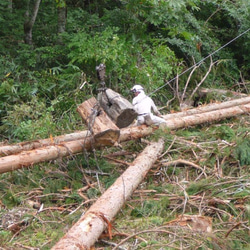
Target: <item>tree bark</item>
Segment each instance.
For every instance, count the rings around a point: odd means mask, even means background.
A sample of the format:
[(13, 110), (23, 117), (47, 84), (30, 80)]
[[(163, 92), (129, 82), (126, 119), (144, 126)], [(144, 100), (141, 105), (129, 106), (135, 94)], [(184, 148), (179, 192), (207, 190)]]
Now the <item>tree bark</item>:
[(134, 161), (130, 166), (116, 181), (90, 208), (67, 233), (52, 249), (55, 250), (64, 250), (89, 249), (94, 244), (110, 222), (119, 211), (137, 187), (145, 177), (152, 166), (162, 152), (164, 145), (163, 139), (148, 146), (144, 150)]
[(13, 9), (13, 1), (12, 0), (8, 0), (8, 8), (10, 11), (11, 13)]
[(64, 32), (65, 32), (66, 27), (66, 23), (67, 11), (66, 6), (64, 7), (58, 7), (58, 34), (60, 34)]
[(58, 44), (63, 44), (63, 40), (61, 34), (65, 32), (66, 28), (67, 14), (67, 5), (65, 0), (60, 0), (57, 4), (58, 20)]
[[(66, 142), (53, 146), (48, 146), (44, 148), (40, 148), (35, 150), (25, 151), (19, 154), (7, 156), (0, 158), (0, 173), (3, 173), (14, 170), (24, 167), (30, 166), (37, 163), (57, 159), (57, 158), (67, 156), (81, 152), (84, 149), (89, 150), (95, 148), (101, 147), (106, 145), (96, 143), (93, 141), (93, 137), (89, 136), (84, 139), (80, 140)], [(176, 118), (166, 121), (164, 127), (171, 130), (175, 129), (188, 127), (192, 126), (206, 122), (211, 122), (223, 119), (240, 115), (250, 112), (250, 102), (249, 104), (233, 107), (216, 111)], [(157, 128), (155, 127), (148, 127), (144, 125), (121, 129), (119, 141), (122, 142), (135, 139), (144, 137), (153, 133)]]
[[(32, 45), (33, 41), (32, 40), (32, 30), (36, 19), (40, 4), (41, 0), (36, 0), (33, 6), (32, 12), (31, 14), (31, 18), (29, 18), (30, 14), (29, 11), (29, 7), (27, 10), (25, 14), (26, 18), (24, 25), (24, 33), (25, 35), (24, 40), (26, 44)], [(29, 3), (30, 5), (30, 0)]]

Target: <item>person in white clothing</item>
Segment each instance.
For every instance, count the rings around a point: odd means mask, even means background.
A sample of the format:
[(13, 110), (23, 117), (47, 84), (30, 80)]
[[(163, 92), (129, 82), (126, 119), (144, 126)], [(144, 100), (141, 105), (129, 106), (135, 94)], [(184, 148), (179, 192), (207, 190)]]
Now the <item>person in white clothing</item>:
[[(150, 97), (145, 94), (144, 89), (141, 85), (134, 85), (131, 91), (134, 93), (135, 97), (134, 97), (132, 102), (134, 109), (137, 113), (138, 114), (137, 119), (137, 125), (148, 124), (146, 125), (151, 125), (153, 124), (159, 126), (160, 124), (165, 122), (165, 120), (159, 116), (161, 116), (161, 115), (156, 106), (154, 102)], [(152, 112), (153, 109), (154, 115)]]

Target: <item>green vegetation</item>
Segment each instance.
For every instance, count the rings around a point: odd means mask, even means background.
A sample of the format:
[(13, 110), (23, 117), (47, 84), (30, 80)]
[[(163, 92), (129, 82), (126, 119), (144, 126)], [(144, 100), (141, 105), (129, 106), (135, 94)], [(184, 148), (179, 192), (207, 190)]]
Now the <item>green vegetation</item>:
[[(203, 1), (195, 0), (77, 1), (47, 0), (41, 1), (32, 31), (32, 38), (28, 39), (27, 22), (31, 16), (35, 1), (25, 0), (0, 0), (0, 140), (6, 144), (52, 137), (86, 129), (75, 109), (79, 104), (98, 93), (99, 81), (94, 68), (101, 63), (106, 64), (106, 85), (131, 100), (130, 88), (136, 83), (142, 84), (158, 105), (164, 108), (161, 113), (180, 110), (180, 102), (176, 95), (184, 91), (190, 72), (189, 68), (218, 49), (212, 57), (214, 64), (208, 76), (202, 85), (207, 88), (231, 90), (249, 94), (250, 64), (250, 30), (222, 49), (220, 48), (250, 28), (250, 0), (209, 0)], [(112, 249), (111, 243), (119, 244), (126, 236), (135, 235), (126, 241), (124, 248), (134, 247), (138, 249), (249, 249), (250, 194), (249, 181), (250, 149), (249, 126), (249, 114), (214, 124), (207, 124), (175, 131), (159, 130), (146, 139), (152, 141), (165, 138), (165, 153), (155, 165), (113, 222), (114, 239), (96, 242), (96, 249)], [(26, 249), (31, 248), (50, 249), (107, 188), (111, 186), (127, 167), (122, 162), (131, 163), (147, 144), (143, 139), (120, 144), (128, 154), (113, 157), (119, 161), (109, 161), (104, 156), (120, 150), (118, 147), (100, 149), (36, 165), (0, 175), (0, 249)], [(206, 216), (212, 219), (212, 233), (196, 232), (187, 227), (169, 223), (184, 214)], [(208, 71), (211, 62), (208, 57), (192, 74), (186, 94), (190, 94)], [(221, 95), (215, 92), (198, 101), (202, 104), (229, 99), (230, 95)], [(185, 160), (193, 164), (178, 163), (178, 160)], [(175, 163), (164, 166), (161, 162)], [(202, 168), (202, 173), (194, 164)]]

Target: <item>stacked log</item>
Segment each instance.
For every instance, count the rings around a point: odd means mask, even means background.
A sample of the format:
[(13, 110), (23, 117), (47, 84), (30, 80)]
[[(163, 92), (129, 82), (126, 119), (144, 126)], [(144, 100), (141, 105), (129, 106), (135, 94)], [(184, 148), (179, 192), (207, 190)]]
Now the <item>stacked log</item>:
[[(35, 149), (47, 146), (58, 145), (65, 142), (69, 141), (73, 141), (82, 140), (87, 137), (91, 135), (90, 131), (86, 130), (87, 131), (78, 131), (73, 133), (46, 139), (32, 141), (28, 141), (10, 145), (6, 145), (0, 146), (0, 156), (5, 156), (19, 153), (23, 151)], [(250, 103), (250, 95), (249, 97), (234, 100), (221, 103), (215, 103), (200, 107), (181, 112), (171, 113), (172, 114), (163, 115), (163, 118), (168, 121), (174, 118), (189, 116), (193, 115), (200, 114), (212, 111), (225, 109), (236, 106), (244, 105)], [(124, 133), (128, 132), (130, 130), (127, 128), (129, 130), (122, 130), (123, 135), (119, 135), (124, 137)]]
[[(89, 150), (93, 147), (99, 147), (106, 146), (103, 144), (94, 145), (93, 136), (87, 136), (83, 139), (75, 140), (74, 141), (64, 142), (60, 144), (49, 146), (28, 151), (24, 151), (19, 154), (7, 156), (0, 158), (0, 173), (4, 173), (10, 171), (24, 167), (30, 166), (37, 163), (47, 161), (54, 160), (59, 157), (70, 156), (68, 155), (79, 153), (83, 151), (83, 149)], [(188, 127), (207, 122), (211, 122), (215, 121), (248, 113), (250, 112), (250, 101), (249, 103), (242, 105), (212, 111), (199, 114), (183, 116), (184, 117), (178, 117), (171, 119), (167, 119), (165, 125), (164, 123), (165, 128), (172, 130), (175, 129)], [(143, 125), (142, 126), (125, 128), (121, 129), (120, 132), (119, 142), (122, 142), (139, 138), (144, 137), (153, 133), (156, 128)]]
[(250, 103), (250, 96), (242, 98), (219, 103), (213, 103), (203, 106), (195, 108), (180, 112), (163, 115), (163, 118), (167, 120), (170, 119), (178, 117), (190, 116), (191, 115), (200, 114), (212, 111), (225, 109), (228, 108), (243, 105)]

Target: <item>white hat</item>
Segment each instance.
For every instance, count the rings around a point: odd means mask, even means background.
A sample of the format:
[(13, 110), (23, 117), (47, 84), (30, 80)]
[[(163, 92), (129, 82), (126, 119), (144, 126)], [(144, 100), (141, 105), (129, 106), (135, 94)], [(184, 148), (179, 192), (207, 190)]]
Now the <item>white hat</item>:
[(134, 85), (131, 90), (133, 92), (141, 92), (139, 91), (144, 90), (144, 88), (140, 85)]

